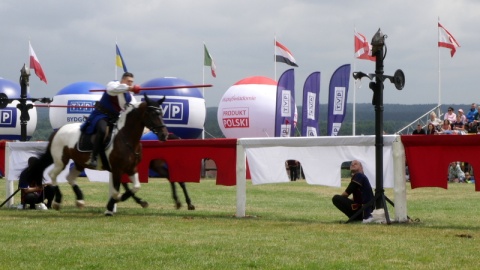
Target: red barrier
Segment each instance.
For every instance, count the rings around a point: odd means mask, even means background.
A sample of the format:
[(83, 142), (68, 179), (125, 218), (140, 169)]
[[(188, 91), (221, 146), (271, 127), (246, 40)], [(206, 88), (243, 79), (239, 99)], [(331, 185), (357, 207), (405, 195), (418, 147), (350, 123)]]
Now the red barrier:
[(140, 182), (148, 183), (148, 171), (151, 160), (160, 159), (167, 161), (169, 171), (170, 181), (175, 182), (199, 182), (201, 177), (201, 165), (202, 159), (207, 158), (214, 160), (217, 170), (217, 176), (216, 181), (217, 185), (233, 186), (236, 185), (236, 155), (237, 139), (184, 139), (180, 140), (173, 140), (165, 142), (153, 141), (142, 141), (142, 160), (138, 167)]
[[(142, 141), (143, 152), (142, 155), (142, 160), (138, 167), (140, 181), (148, 184), (149, 168), (150, 161), (156, 159), (162, 159), (166, 161), (168, 165), (170, 177), (170, 181), (177, 182), (200, 182), (201, 174), (201, 165), (202, 159), (207, 158), (214, 160), (217, 168), (217, 174), (216, 183), (219, 185), (232, 186), (236, 185), (236, 155), (237, 139), (210, 139), (198, 140), (185, 139), (181, 140), (174, 140), (165, 142), (153, 141)], [(0, 143), (0, 170), (5, 175), (5, 153), (6, 141), (2, 140)]]
[(406, 159), (410, 175), (411, 188), (426, 187), (439, 187), (447, 189), (448, 173), (449, 163), (456, 161), (467, 162), (473, 166), (475, 179), (475, 190), (480, 192), (480, 159), (478, 158), (480, 151), (480, 135), (436, 135), (432, 136), (426, 135), (405, 135), (400, 137), (405, 149)]

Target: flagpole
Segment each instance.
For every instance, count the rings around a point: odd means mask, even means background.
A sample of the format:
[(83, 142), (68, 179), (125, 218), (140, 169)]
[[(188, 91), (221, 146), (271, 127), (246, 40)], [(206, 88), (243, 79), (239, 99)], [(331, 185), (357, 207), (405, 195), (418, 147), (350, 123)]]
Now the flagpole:
[[(204, 55), (203, 59), (202, 70), (202, 84), (205, 84), (205, 50), (205, 42), (203, 42), (204, 47), (203, 48)], [(204, 99), (205, 107), (206, 108), (205, 91), (205, 87), (202, 87), (202, 94)], [(205, 122), (202, 129), (202, 140), (205, 139)], [(213, 66), (213, 63), (212, 64)]]
[[(357, 84), (357, 80), (354, 79), (353, 81), (354, 85), (353, 98), (353, 107), (352, 111), (353, 116), (352, 123), (352, 136), (355, 136), (356, 134), (356, 100)], [(353, 70), (356, 70), (356, 67), (355, 54), (354, 52), (353, 68)], [(356, 28), (354, 25), (354, 50), (355, 52), (355, 38)]]
[[(29, 61), (29, 68), (30, 66), (30, 60), (31, 54), (30, 56), (31, 41), (29, 36), (29, 53), (28, 51), (29, 58), (28, 63)], [(30, 89), (28, 86), (27, 91), (27, 93), (30, 94)]]
[(274, 33), (274, 80), (277, 81), (276, 76), (276, 36)]
[(117, 65), (117, 52), (116, 50), (118, 45), (117, 43), (117, 39), (116, 37), (116, 41), (115, 45), (116, 43), (115, 54), (115, 62), (114, 67), (115, 65), (114, 72), (114, 77), (116, 81), (117, 79), (117, 72), (118, 74)]
[(437, 103), (438, 109), (437, 107), (438, 113), (438, 117), (440, 117), (441, 109), (440, 110), (441, 98), (441, 75), (440, 52), (440, 48), (438, 45), (438, 39), (440, 36), (440, 30), (438, 26), (439, 21), (439, 17), (438, 16), (437, 31), (437, 40), (438, 58), (438, 105)]

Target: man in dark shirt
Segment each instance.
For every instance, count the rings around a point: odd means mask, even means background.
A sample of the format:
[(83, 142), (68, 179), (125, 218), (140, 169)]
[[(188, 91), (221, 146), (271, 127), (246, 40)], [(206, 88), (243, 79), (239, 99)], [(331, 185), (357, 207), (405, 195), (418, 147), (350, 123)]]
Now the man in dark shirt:
[[(374, 199), (374, 195), (370, 183), (368, 179), (363, 172), (363, 167), (360, 161), (356, 160), (353, 160), (350, 165), (350, 169), (352, 176), (351, 181), (345, 191), (340, 195), (335, 195), (332, 199), (333, 204), (341, 211), (350, 218), (356, 213), (361, 210), (363, 205), (369, 203)], [(373, 209), (372, 206), (370, 206), (363, 209), (363, 213), (359, 214), (356, 218), (356, 220), (365, 220), (371, 218)], [(353, 193), (353, 200), (348, 197)]]
[(412, 135), (417, 135), (421, 134), (424, 135), (426, 134), (425, 131), (420, 124), (418, 124), (416, 130), (415, 129), (412, 133)]
[(296, 160), (287, 160), (287, 165), (290, 172), (290, 181), (295, 181), (299, 178), (298, 175), (298, 168), (299, 162)]
[[(41, 210), (49, 209), (53, 200), (55, 194), (55, 190), (53, 186), (49, 185), (37, 185), (37, 181), (35, 179), (39, 177), (43, 179), (43, 175), (33, 175), (30, 169), (33, 164), (38, 161), (38, 157), (30, 157), (28, 160), (28, 165), (21, 173), (19, 177), (19, 181), (18, 186), (21, 191), (21, 204), (23, 205), (23, 209), (35, 209), (37, 204), (40, 204)], [(43, 203), (46, 198), (47, 200), (47, 204), (46, 207)]]

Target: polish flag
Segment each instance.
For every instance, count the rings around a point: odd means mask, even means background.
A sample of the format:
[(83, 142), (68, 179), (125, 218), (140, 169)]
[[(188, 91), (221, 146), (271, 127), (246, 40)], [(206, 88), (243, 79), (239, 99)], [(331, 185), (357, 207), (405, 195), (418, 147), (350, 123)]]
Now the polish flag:
[(442, 47), (447, 48), (451, 50), (451, 57), (453, 57), (456, 51), (456, 48), (460, 47), (459, 43), (458, 43), (452, 35), (439, 23), (438, 24), (439, 34), (438, 43), (438, 47)]
[(47, 85), (47, 80), (39, 61), (29, 41), (29, 45), (30, 63), (30, 69), (34, 69), (35, 70), (35, 74), (39, 77), (41, 81), (44, 81)]
[(371, 45), (369, 43), (365, 37), (365, 36), (355, 31), (354, 40), (354, 45), (355, 49), (354, 53), (356, 58), (361, 59), (367, 60), (376, 61), (376, 57), (372, 55), (371, 49), (372, 49)]

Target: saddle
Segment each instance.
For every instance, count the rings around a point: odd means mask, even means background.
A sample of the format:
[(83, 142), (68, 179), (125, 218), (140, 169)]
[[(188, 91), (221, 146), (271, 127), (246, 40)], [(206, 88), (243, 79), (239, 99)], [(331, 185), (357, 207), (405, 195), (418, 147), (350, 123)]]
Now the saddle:
[[(86, 134), (86, 133), (82, 131), (78, 142), (77, 143), (76, 147), (79, 152), (92, 152), (93, 148), (92, 137), (96, 134)], [(107, 137), (104, 144), (104, 152), (112, 143), (112, 138), (113, 140), (112, 132), (107, 131)], [(111, 131), (111, 128), (107, 129)]]

